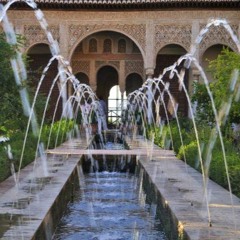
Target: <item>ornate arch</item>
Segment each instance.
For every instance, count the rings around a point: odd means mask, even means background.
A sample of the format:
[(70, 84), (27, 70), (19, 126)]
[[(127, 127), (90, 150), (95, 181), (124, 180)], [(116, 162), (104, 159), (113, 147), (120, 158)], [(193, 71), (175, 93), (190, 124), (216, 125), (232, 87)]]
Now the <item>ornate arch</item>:
[[(171, 44), (166, 44), (161, 47), (156, 53), (156, 54), (154, 59), (156, 64), (158, 56), (158, 55), (160, 51), (164, 48), (168, 46), (173, 45), (177, 46), (183, 49), (187, 52), (186, 48), (180, 44), (174, 43), (169, 43)], [(183, 55), (186, 53), (182, 54)]]
[[(25, 49), (25, 53), (28, 53), (31, 49), (40, 44), (44, 44), (48, 46), (49, 48), (50, 46), (48, 41), (44, 42), (36, 42), (29, 46)], [(49, 50), (50, 52), (50, 49)]]
[(120, 68), (119, 70), (120, 66), (120, 62), (118, 61), (96, 61), (95, 66), (95, 67), (96, 76), (98, 72), (102, 67), (106, 66), (110, 66), (114, 68), (117, 72), (119, 75)]
[[(24, 25), (24, 30), (23, 34), (26, 38), (25, 52), (26, 50), (31, 48), (29, 47), (39, 43), (44, 43), (49, 45), (49, 43), (47, 37), (45, 33), (40, 25)], [(55, 40), (59, 41), (60, 40), (59, 27), (58, 25), (51, 25), (50, 24), (49, 29), (53, 36)]]
[[(233, 51), (238, 52), (237, 46), (236, 45), (230, 35), (227, 31), (223, 26), (211, 26), (206, 34), (202, 40), (199, 47), (199, 56), (201, 60), (205, 51), (212, 46), (218, 44), (225, 45), (231, 48)], [(232, 25), (231, 27), (237, 37), (238, 28), (238, 25)], [(205, 26), (206, 25), (201, 25), (200, 28), (204, 28)]]
[(88, 77), (90, 74), (90, 61), (83, 61), (79, 60), (76, 60), (72, 61), (72, 68), (73, 74), (80, 72), (82, 72), (86, 74)]
[(143, 63), (142, 61), (126, 61), (125, 66), (125, 78), (127, 78), (127, 76), (133, 73), (135, 73), (139, 74), (142, 78), (143, 80), (144, 78), (144, 71), (145, 73)]
[(146, 28), (145, 24), (132, 24), (134, 25), (128, 24), (106, 24), (84, 25), (80, 25), (70, 24), (68, 28), (68, 37), (69, 35), (68, 43), (69, 59), (71, 59), (75, 49), (80, 42), (85, 38), (95, 33), (103, 31), (109, 31), (118, 32), (126, 36), (134, 42), (138, 47), (143, 57), (144, 62), (145, 61), (145, 57), (146, 37)]
[(161, 49), (167, 45), (172, 44), (180, 45), (182, 47), (187, 51), (189, 51), (190, 50), (192, 33), (192, 27), (191, 25), (181, 24), (177, 25), (169, 24), (163, 24), (161, 25), (156, 25), (155, 28), (155, 52), (156, 54), (155, 59), (160, 49)]

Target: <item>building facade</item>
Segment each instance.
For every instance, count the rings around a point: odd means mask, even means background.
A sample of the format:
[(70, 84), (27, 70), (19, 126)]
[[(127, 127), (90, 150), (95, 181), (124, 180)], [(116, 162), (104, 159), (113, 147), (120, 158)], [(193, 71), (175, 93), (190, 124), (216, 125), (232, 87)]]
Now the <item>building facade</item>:
[[(119, 85), (122, 95), (125, 91), (128, 93), (140, 87), (148, 77), (157, 77), (161, 72), (163, 68), (169, 66), (182, 55), (189, 52), (202, 28), (204, 28), (210, 19), (226, 19), (236, 35), (240, 37), (240, 4), (238, 0), (217, 0), (211, 1), (181, 0), (151, 0), (147, 1), (143, 0), (54, 0), (36, 0), (37, 4), (46, 17), (49, 29), (59, 44), (61, 55), (71, 63), (73, 74), (77, 76), (81, 82), (89, 84), (96, 93), (107, 99), (110, 89), (115, 85)], [(14, 26), (16, 32), (26, 37), (26, 44), (23, 51), (33, 58), (32, 67), (36, 68), (45, 65), (51, 56), (48, 47), (48, 40), (34, 14), (24, 1), (20, 1), (12, 6), (8, 12), (8, 16)], [(201, 42), (197, 47), (196, 57), (205, 69), (207, 68), (207, 59), (214, 59), (225, 45), (234, 51), (238, 51), (237, 46), (227, 31), (221, 26), (209, 28), (208, 32)], [(191, 93), (192, 81), (198, 79), (198, 71), (190, 67), (186, 81), (188, 89)], [(184, 96), (178, 100), (182, 106), (183, 112), (187, 113), (186, 101)], [(45, 88), (50, 88), (46, 83)], [(178, 93), (173, 93), (178, 97)]]

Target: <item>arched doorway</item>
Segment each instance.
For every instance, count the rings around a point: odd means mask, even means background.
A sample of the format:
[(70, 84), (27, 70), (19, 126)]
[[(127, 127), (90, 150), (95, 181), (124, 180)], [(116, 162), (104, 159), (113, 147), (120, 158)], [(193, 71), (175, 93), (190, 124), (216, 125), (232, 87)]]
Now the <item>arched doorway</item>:
[[(110, 66), (105, 66), (101, 68), (100, 68), (98, 72), (97, 73), (97, 89), (96, 93), (98, 97), (102, 97), (103, 99), (106, 103), (108, 109), (108, 99), (110, 91), (110, 90), (113, 86), (118, 85), (118, 73), (116, 69), (114, 67)], [(110, 110), (114, 111), (114, 109), (112, 109)], [(108, 114), (109, 116), (109, 112), (108, 110)]]
[(75, 77), (79, 80), (81, 84), (84, 84), (89, 85), (89, 79), (87, 75), (86, 74), (82, 72), (77, 72), (79, 73), (75, 74)]
[(93, 90), (98, 94), (99, 89), (97, 89), (97, 73), (102, 67), (107, 66), (111, 66), (115, 68), (119, 74), (118, 83), (121, 87), (121, 91), (125, 86), (125, 76), (126, 76), (133, 72), (143, 77), (145, 73), (144, 68), (144, 63), (142, 53), (134, 41), (127, 36), (121, 33), (113, 31), (109, 31), (101, 31), (91, 34), (85, 38), (77, 45), (72, 53), (71, 58), (71, 65), (74, 73), (83, 72), (89, 77), (89, 84)]
[[(31, 79), (32, 83), (32, 87), (37, 88), (40, 79), (42, 75), (43, 70), (47, 65), (52, 56), (48, 45), (43, 43), (41, 43), (33, 46), (28, 50), (27, 55), (29, 58), (29, 62), (28, 71), (32, 74), (28, 74), (34, 77)], [(50, 93), (51, 95), (49, 105), (47, 112), (47, 118), (52, 119), (52, 117), (56, 107), (57, 107), (56, 115), (54, 120), (57, 120), (61, 118), (62, 110), (62, 102), (60, 97), (60, 99), (57, 106), (56, 105), (57, 102), (59, 97), (59, 91), (58, 86), (56, 81), (51, 94), (50, 92), (53, 82), (56, 76), (57, 76), (58, 68), (57, 69), (58, 64), (57, 60), (54, 60), (50, 66), (46, 74), (45, 75), (44, 79), (40, 88), (40, 93), (41, 93), (47, 97)]]
[(126, 90), (123, 95), (122, 95), (120, 91), (120, 87), (117, 85), (116, 85), (112, 87), (109, 92), (108, 103), (108, 122), (114, 124), (115, 124), (119, 123), (122, 115), (122, 109), (125, 107), (127, 98), (126, 94)]
[(205, 73), (207, 77), (209, 82), (211, 82), (213, 79), (212, 74), (209, 70), (209, 62), (213, 60), (217, 59), (218, 55), (220, 55), (222, 51), (224, 48), (228, 48), (227, 46), (220, 44), (215, 44), (217, 45), (213, 45), (207, 49), (204, 53), (202, 57), (202, 65)]
[[(186, 50), (182, 47), (173, 43), (162, 48), (158, 53), (156, 61), (156, 66), (154, 74), (155, 77), (157, 77), (162, 73), (163, 69), (170, 66), (176, 62), (182, 55), (186, 54)], [(168, 74), (164, 76), (163, 80), (165, 83), (168, 82), (170, 83), (169, 88), (169, 90), (171, 94), (176, 102), (175, 104), (178, 105), (178, 113), (184, 116), (188, 116), (188, 105), (186, 95), (183, 90), (179, 91), (179, 83), (177, 77), (170, 78), (169, 73)], [(188, 90), (188, 84), (189, 74), (187, 69), (186, 71), (184, 81), (186, 87)], [(170, 103), (168, 94), (164, 94), (164, 101), (166, 105), (166, 107), (171, 105)], [(164, 119), (165, 117), (165, 113), (164, 108), (160, 108), (160, 114)], [(171, 117), (173, 112), (168, 110), (169, 117)], [(179, 70), (184, 66), (179, 66), (178, 69)], [(163, 85), (160, 85), (160, 88), (163, 89)]]
[(127, 95), (132, 92), (138, 89), (142, 86), (143, 82), (142, 78), (139, 74), (135, 73), (131, 73), (133, 74), (129, 74), (126, 79), (126, 93)]

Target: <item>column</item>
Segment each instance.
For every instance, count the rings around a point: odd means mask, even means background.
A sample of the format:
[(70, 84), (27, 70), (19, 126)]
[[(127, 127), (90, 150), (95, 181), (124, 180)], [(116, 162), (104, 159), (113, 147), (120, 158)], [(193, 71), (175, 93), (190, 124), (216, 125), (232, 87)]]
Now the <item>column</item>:
[(126, 84), (125, 79), (125, 62), (123, 59), (121, 62), (120, 60), (119, 69), (119, 85), (121, 93), (122, 94), (125, 92), (125, 88)]
[(97, 87), (97, 77), (96, 79), (97, 74), (95, 64), (95, 60), (91, 60), (90, 62), (90, 66), (89, 79), (89, 84), (93, 91), (96, 93)]
[(145, 50), (146, 48), (146, 53), (144, 61), (144, 64), (146, 76), (148, 78), (152, 78), (154, 74), (155, 64), (155, 26), (153, 20), (149, 20), (149, 21), (146, 26), (146, 37), (145, 35), (146, 41), (146, 45)]

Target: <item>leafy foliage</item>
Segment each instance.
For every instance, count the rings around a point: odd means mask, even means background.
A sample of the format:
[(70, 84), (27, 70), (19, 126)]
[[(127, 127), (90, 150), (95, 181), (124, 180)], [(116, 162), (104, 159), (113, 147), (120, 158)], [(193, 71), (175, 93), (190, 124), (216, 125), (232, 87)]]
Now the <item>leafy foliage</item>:
[[(224, 102), (228, 101), (229, 97), (232, 93), (231, 84), (232, 79), (234, 70), (240, 70), (240, 55), (236, 53), (231, 51), (227, 48), (224, 48), (221, 54), (214, 60), (210, 62), (209, 66), (209, 70), (212, 74), (214, 81), (209, 84), (211, 92), (212, 92), (215, 104), (218, 111), (222, 108)], [(194, 93), (192, 96), (192, 103), (197, 102), (197, 107), (196, 118), (200, 123), (205, 124), (210, 124), (214, 123), (214, 119), (213, 114), (211, 103), (205, 85), (200, 83), (194, 83)], [(231, 122), (240, 123), (240, 102), (233, 101), (230, 111), (228, 121)]]

